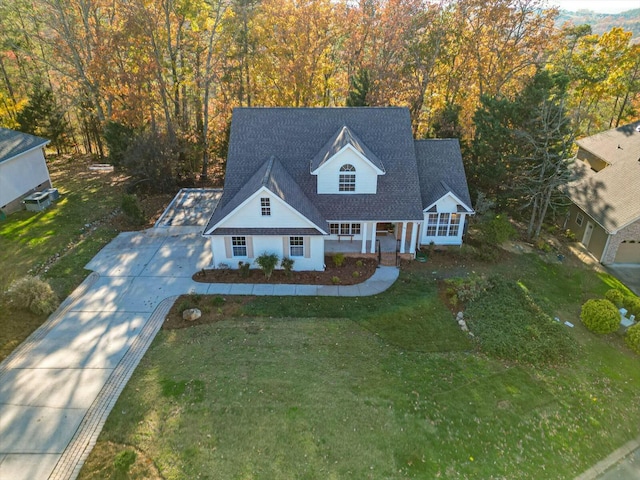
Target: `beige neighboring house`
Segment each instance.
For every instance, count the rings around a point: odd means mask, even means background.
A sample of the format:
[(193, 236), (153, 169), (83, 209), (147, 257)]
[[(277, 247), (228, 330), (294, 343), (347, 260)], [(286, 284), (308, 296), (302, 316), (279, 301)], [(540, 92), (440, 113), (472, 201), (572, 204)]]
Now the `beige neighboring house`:
[(0, 128), (0, 210), (8, 214), (23, 208), (22, 199), (32, 193), (51, 188), (51, 181), (44, 154), (44, 148), (50, 141), (43, 138), (4, 128)]
[(603, 264), (640, 264), (640, 121), (637, 122), (581, 139), (576, 142), (579, 147), (574, 165), (576, 179), (567, 186), (567, 193), (572, 203), (566, 225), (596, 258)]

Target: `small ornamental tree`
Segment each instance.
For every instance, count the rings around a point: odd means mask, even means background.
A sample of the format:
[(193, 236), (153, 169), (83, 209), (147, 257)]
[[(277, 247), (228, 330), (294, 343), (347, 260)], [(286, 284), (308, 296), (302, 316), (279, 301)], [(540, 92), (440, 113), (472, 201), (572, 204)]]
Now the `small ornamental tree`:
[(624, 300), (624, 295), (620, 290), (614, 289), (609, 289), (605, 294), (605, 298), (610, 301), (618, 308), (622, 307)]
[(591, 299), (583, 304), (580, 317), (585, 326), (594, 333), (603, 334), (613, 333), (618, 329), (620, 321), (620, 315), (618, 310), (612, 302), (606, 299)]
[(625, 342), (629, 348), (636, 352), (636, 353), (640, 354), (640, 322), (628, 328), (625, 337)]
[(279, 258), (277, 254), (273, 253), (270, 254), (265, 252), (256, 258), (255, 262), (263, 271), (267, 279), (271, 279), (270, 278), (279, 261)]

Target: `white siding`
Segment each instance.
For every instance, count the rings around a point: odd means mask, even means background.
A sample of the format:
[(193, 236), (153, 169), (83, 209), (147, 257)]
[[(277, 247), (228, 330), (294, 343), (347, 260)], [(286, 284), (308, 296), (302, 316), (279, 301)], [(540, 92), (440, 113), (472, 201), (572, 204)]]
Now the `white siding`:
[(48, 171), (42, 149), (38, 148), (9, 160), (0, 163), (0, 207), (1, 207), (20, 197), (39, 185), (50, 180)]
[(242, 257), (227, 257), (225, 246), (225, 237), (221, 236), (211, 236), (211, 247), (213, 255), (213, 268), (225, 268), (238, 269), (238, 261), (248, 262), (252, 262), (252, 268), (259, 268), (255, 263), (255, 257), (259, 256), (264, 253), (276, 253), (281, 260), (285, 256), (295, 259), (293, 268), (295, 271), (308, 270), (324, 270), (324, 240), (322, 236), (313, 236), (309, 237), (308, 246), (308, 251), (309, 257), (290, 257), (288, 249), (284, 252), (284, 246), (288, 244), (288, 237), (276, 236), (251, 236), (253, 249), (254, 258)]
[[(217, 228), (309, 228), (314, 226), (304, 216), (300, 214), (280, 199), (267, 190), (263, 190), (253, 197), (246, 203), (219, 224)], [(263, 216), (261, 208), (261, 198), (270, 198), (270, 202), (271, 216)], [(325, 226), (319, 225), (320, 229)]]
[(436, 227), (436, 235), (431, 235), (429, 231), (429, 213), (436, 213), (438, 214), (445, 213), (451, 214), (458, 213), (457, 208), (458, 202), (450, 195), (444, 195), (436, 204), (436, 212), (424, 212), (424, 221), (420, 233), (419, 243), (426, 246), (432, 242), (436, 245), (461, 245), (467, 213), (460, 213), (460, 220), (457, 234), (453, 236), (448, 235), (438, 235), (438, 230)]
[[(317, 177), (317, 190), (318, 194), (375, 194), (377, 190), (377, 173), (370, 163), (364, 160), (349, 147), (336, 155), (332, 158), (318, 170)], [(355, 192), (339, 192), (339, 179), (340, 169), (344, 164), (349, 164), (355, 166), (356, 182), (356, 187)]]

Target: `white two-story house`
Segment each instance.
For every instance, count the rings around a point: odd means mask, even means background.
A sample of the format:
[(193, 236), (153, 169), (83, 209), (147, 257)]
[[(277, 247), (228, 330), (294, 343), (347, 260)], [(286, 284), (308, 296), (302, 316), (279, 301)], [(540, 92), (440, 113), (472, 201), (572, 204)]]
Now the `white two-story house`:
[(341, 251), (347, 254), (374, 254), (379, 249), (396, 251), (402, 255), (412, 255), (421, 244), (461, 245), (466, 217), (473, 214), (458, 141), (453, 139), (413, 140), (408, 109), (404, 108), (236, 108), (233, 114), (223, 195), (203, 234), (211, 239), (214, 268), (237, 268), (240, 261), (251, 263), (264, 252), (294, 259), (294, 270), (323, 270), (326, 253)]

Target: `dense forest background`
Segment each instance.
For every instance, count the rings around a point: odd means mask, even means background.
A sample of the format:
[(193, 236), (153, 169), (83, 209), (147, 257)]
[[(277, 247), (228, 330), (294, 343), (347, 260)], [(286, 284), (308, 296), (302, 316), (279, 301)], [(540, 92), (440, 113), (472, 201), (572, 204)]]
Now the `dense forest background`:
[[(589, 25), (562, 22), (558, 11), (540, 0), (205, 0), (0, 0), (0, 125), (48, 137), (59, 152), (90, 152), (126, 167), (155, 188), (170, 189), (175, 183), (206, 178), (211, 166), (223, 165), (232, 109), (237, 106), (294, 106), (299, 107), (389, 105), (408, 106), (416, 137), (458, 137), (462, 141), (472, 188), (508, 200), (515, 198), (531, 207), (543, 193), (530, 185), (523, 190), (504, 192), (506, 184), (515, 185), (520, 177), (543, 176), (558, 167), (548, 155), (566, 155), (575, 137), (591, 134), (634, 120), (640, 106), (640, 46), (624, 26), (636, 24), (640, 10), (620, 16), (606, 32), (594, 33)], [(564, 171), (554, 186), (567, 180)]]

